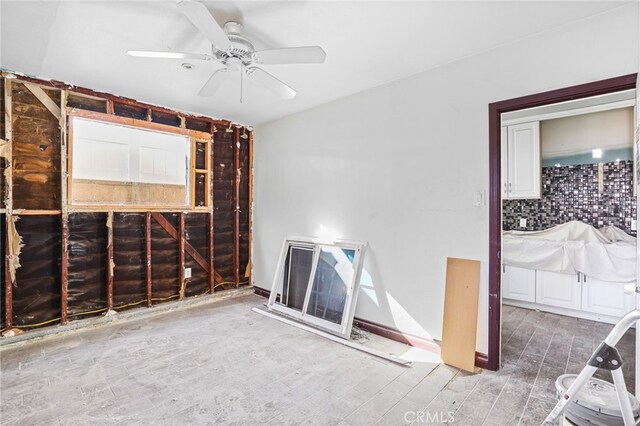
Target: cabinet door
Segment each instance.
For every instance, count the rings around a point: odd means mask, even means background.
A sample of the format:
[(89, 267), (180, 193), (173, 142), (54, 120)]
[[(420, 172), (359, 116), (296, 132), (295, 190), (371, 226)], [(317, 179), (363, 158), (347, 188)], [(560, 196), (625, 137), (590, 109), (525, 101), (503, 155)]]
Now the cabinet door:
[(505, 265), (503, 269), (502, 282), (502, 297), (508, 299), (530, 302), (535, 302), (535, 270), (513, 267)]
[(502, 199), (509, 199), (508, 185), (509, 181), (508, 169), (509, 171), (509, 162), (507, 146), (508, 134), (508, 126), (502, 126), (501, 129), (501, 183)]
[(634, 309), (634, 294), (628, 294), (624, 293), (624, 283), (609, 282), (595, 279), (590, 277), (585, 277), (583, 280), (582, 309), (586, 311), (606, 315), (617, 317), (621, 317), (630, 311)]
[(533, 198), (540, 198), (541, 194), (541, 161), (539, 129), (539, 122), (531, 122), (508, 126), (507, 128), (508, 184), (508, 198), (514, 199)]
[(536, 271), (536, 303), (577, 310), (581, 309), (581, 287), (582, 285), (580, 277), (576, 274), (574, 275), (543, 271)]

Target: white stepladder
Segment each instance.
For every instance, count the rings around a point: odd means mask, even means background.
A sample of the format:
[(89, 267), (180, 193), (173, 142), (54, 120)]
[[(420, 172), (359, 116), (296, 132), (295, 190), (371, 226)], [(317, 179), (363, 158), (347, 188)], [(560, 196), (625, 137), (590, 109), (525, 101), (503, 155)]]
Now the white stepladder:
[(544, 421), (543, 426), (555, 425), (569, 403), (575, 399), (578, 393), (587, 383), (599, 368), (611, 371), (614, 385), (623, 420), (625, 426), (632, 426), (636, 425), (629, 397), (621, 368), (623, 363), (621, 356), (615, 346), (631, 326), (640, 319), (640, 308), (628, 313), (617, 323), (609, 334), (592, 355), (587, 364), (559, 400), (554, 408)]

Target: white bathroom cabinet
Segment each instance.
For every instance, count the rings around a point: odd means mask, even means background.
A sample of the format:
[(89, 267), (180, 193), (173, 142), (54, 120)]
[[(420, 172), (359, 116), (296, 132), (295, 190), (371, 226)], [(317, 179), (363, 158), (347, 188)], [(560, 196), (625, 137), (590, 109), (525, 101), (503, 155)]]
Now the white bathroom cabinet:
[(617, 282), (607, 282), (580, 274), (566, 274), (513, 267), (504, 265), (502, 279), (502, 297), (505, 304), (513, 305), (522, 307), (611, 323), (615, 323), (625, 314), (634, 308), (635, 303), (633, 294), (626, 294), (624, 290), (625, 284)]
[(590, 277), (583, 276), (582, 297), (581, 306), (582, 310), (611, 316), (620, 317), (634, 309), (635, 302), (634, 299), (634, 294), (628, 294), (624, 292), (625, 283), (609, 282), (595, 279)]
[(513, 267), (504, 265), (503, 269), (502, 282), (502, 294), (503, 298), (528, 302), (535, 302), (536, 292), (535, 270)]
[(502, 129), (502, 186), (504, 199), (535, 199), (541, 197), (541, 151), (539, 121), (505, 126)]
[(552, 306), (570, 309), (581, 309), (581, 304), (582, 282), (580, 274), (563, 274), (554, 272), (542, 271), (535, 271), (536, 279), (536, 303)]

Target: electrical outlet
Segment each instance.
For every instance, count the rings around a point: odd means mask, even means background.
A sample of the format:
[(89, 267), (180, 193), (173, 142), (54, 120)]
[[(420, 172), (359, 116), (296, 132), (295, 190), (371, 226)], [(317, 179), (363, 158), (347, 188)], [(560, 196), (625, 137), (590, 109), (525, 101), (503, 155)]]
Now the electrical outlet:
[(192, 273), (191, 268), (185, 268), (184, 271), (184, 278), (186, 279), (190, 279), (192, 276), (191, 271)]
[(525, 218), (520, 218), (519, 222), (519, 226), (522, 228), (526, 228), (527, 226), (527, 219)]

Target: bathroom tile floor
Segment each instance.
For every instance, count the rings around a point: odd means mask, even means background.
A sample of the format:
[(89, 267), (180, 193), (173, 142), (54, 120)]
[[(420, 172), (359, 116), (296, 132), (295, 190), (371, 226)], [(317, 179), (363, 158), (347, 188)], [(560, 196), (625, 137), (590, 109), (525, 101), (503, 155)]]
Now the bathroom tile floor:
[[(503, 306), (503, 367), (497, 372), (481, 371), (473, 375), (436, 362), (415, 363), (409, 368), (382, 360), (250, 311), (264, 302), (263, 298), (251, 295), (190, 308), (148, 318), (138, 318), (4, 348), (0, 353), (0, 423), (4, 425), (107, 424), (130, 425), (134, 424), (335, 425), (365, 425), (440, 424), (447, 421), (456, 425), (539, 425), (555, 402), (554, 378), (566, 372), (578, 372), (594, 348), (612, 326), (518, 308)], [(624, 373), (632, 386), (634, 333), (630, 331), (621, 344), (622, 356), (629, 361)]]
[[(575, 374), (580, 372), (593, 352), (611, 330), (613, 325), (511, 306), (503, 304), (502, 319), (502, 369), (506, 372), (511, 371), (510, 380), (511, 386), (517, 390), (513, 395), (522, 400), (526, 400), (522, 424), (539, 424), (555, 404), (555, 382), (558, 376), (566, 373)], [(623, 370), (628, 390), (633, 393), (635, 374), (635, 329), (630, 329), (617, 346), (624, 361)], [(594, 376), (612, 382), (610, 373), (599, 370)]]

